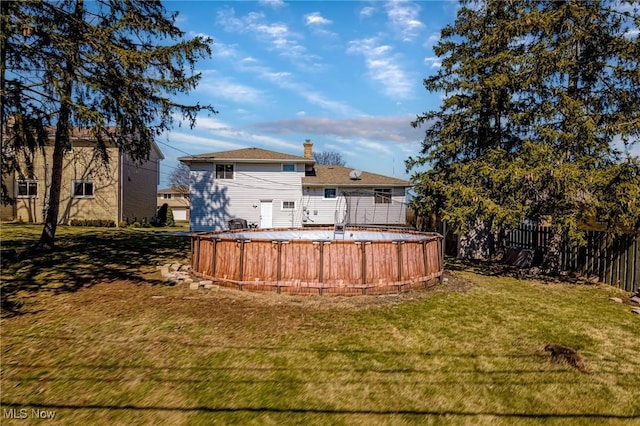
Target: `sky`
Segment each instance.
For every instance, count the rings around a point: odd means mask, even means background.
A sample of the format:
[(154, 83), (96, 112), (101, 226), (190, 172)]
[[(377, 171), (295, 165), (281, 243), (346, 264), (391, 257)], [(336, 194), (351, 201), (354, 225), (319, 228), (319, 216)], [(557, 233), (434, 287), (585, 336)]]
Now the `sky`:
[(316, 152), (334, 151), (341, 154), (348, 167), (403, 179), (409, 178), (405, 165), (406, 158), (419, 154), (425, 129), (411, 127), (411, 123), (419, 114), (440, 107), (440, 95), (427, 92), (422, 80), (438, 71), (439, 64), (432, 49), (439, 39), (440, 29), (454, 20), (457, 9), (456, 1), (302, 1), (284, 2), (280, 0), (246, 1), (173, 1), (163, 2), (168, 11), (178, 11), (177, 25), (190, 36), (203, 35), (213, 39), (211, 58), (197, 62), (196, 71), (203, 74), (198, 87), (187, 96), (189, 103), (212, 104), (219, 114), (200, 113), (194, 130), (185, 124), (168, 132), (156, 141), (166, 158), (161, 162), (161, 188), (169, 186), (169, 174), (177, 167), (180, 156), (255, 147), (303, 156), (303, 141), (310, 139)]

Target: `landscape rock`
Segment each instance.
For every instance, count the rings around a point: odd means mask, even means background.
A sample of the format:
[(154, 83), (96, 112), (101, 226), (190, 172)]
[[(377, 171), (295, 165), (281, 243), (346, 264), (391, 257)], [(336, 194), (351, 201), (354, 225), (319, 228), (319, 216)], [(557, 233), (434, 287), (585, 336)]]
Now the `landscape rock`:
[(639, 304), (640, 306), (640, 296), (636, 295), (635, 295), (631, 297), (630, 300), (632, 303)]
[(609, 298), (610, 301), (618, 303), (623, 303), (623, 300), (620, 298), (616, 297), (613, 297)]
[(640, 315), (640, 307), (633, 307), (631, 310), (631, 312), (635, 314)]
[(200, 286), (198, 282), (191, 282), (189, 285), (189, 289), (194, 290), (195, 290), (199, 289), (199, 285)]

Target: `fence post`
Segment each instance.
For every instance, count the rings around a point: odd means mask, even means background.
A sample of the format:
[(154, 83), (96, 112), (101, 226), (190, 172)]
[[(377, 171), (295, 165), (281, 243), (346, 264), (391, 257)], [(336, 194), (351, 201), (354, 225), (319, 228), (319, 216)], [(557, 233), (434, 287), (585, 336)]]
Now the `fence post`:
[(635, 234), (634, 239), (633, 249), (633, 253), (632, 257), (635, 261), (635, 274), (630, 291), (637, 292), (640, 288), (640, 234)]

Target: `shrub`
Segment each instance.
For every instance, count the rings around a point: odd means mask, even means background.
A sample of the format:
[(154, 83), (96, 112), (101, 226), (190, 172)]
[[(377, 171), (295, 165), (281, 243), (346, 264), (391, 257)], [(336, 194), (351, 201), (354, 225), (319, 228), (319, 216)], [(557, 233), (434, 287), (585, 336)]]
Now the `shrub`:
[(175, 226), (175, 222), (172, 210), (173, 209), (169, 206), (167, 206), (166, 218), (165, 222), (165, 226)]
[(169, 207), (167, 203), (164, 203), (160, 208), (157, 213), (157, 220), (158, 226), (165, 226), (167, 219), (167, 214)]
[(68, 223), (72, 226), (96, 227), (115, 227), (116, 225), (113, 220), (101, 219), (73, 219)]
[(154, 226), (175, 226), (175, 222), (173, 214), (172, 209), (166, 202), (160, 208), (157, 213), (157, 217), (154, 222)]

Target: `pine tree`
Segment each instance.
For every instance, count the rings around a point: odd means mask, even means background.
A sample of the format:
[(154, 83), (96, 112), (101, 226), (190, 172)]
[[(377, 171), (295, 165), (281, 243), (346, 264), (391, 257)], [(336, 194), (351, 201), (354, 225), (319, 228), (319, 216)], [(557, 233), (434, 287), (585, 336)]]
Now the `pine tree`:
[(171, 206), (167, 206), (166, 217), (165, 226), (170, 226), (168, 227), (175, 226), (175, 222), (173, 212)]
[(636, 30), (640, 25), (637, 12), (615, 8), (615, 3), (588, 1), (543, 2), (516, 0), (507, 2), (487, 1), (476, 7), (478, 2), (463, 2), (455, 23), (444, 29), (435, 53), (443, 58), (441, 71), (424, 82), (428, 90), (446, 92), (441, 109), (420, 115), (413, 124), (427, 126), (421, 155), (406, 162), (409, 168), (429, 167), (427, 171), (414, 173), (419, 207), (438, 212), (464, 232), (479, 221), (492, 223), (494, 231), (504, 230), (524, 219), (552, 223), (553, 235), (546, 265), (557, 272), (559, 250), (565, 239), (576, 244), (581, 243), (584, 223), (595, 219), (606, 222), (610, 230), (640, 226), (640, 176), (637, 158), (617, 148), (615, 140), (624, 140), (628, 146), (638, 142), (640, 123), (639, 103), (640, 97), (639, 45)]
[[(107, 147), (113, 144), (135, 161), (142, 162), (148, 158), (153, 139), (173, 125), (174, 112), (179, 112), (193, 124), (198, 111), (216, 112), (212, 107), (179, 103), (174, 98), (195, 88), (201, 75), (193, 71), (197, 59), (210, 56), (210, 39), (199, 37), (185, 39), (184, 34), (175, 24), (177, 13), (168, 13), (159, 1), (133, 1), (106, 0), (85, 4), (83, 0), (67, 0), (59, 2), (36, 1), (30, 2), (6, 2), (12, 6), (2, 8), (3, 32), (2, 44), (10, 54), (2, 57), (3, 129), (6, 124), (12, 124), (10, 145), (3, 146), (3, 152), (15, 156), (31, 147), (46, 142), (46, 126), (55, 126), (55, 136), (49, 204), (39, 245), (46, 249), (53, 247), (58, 217), (63, 153), (73, 127), (88, 129), (104, 162), (108, 161)], [(12, 101), (4, 104), (5, 96)], [(18, 31), (23, 26), (29, 30)]]

